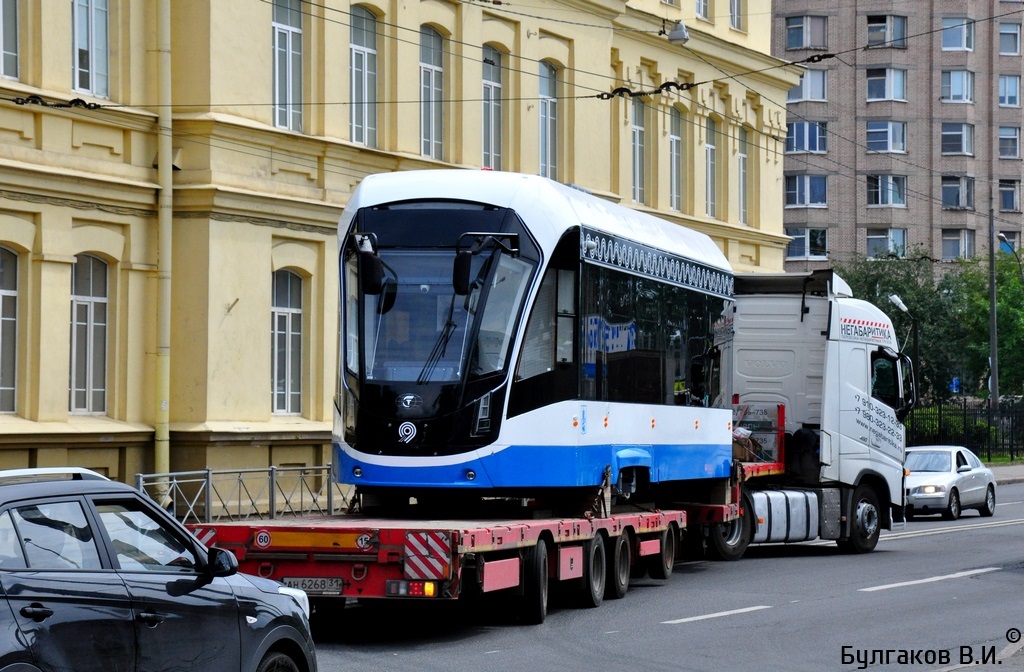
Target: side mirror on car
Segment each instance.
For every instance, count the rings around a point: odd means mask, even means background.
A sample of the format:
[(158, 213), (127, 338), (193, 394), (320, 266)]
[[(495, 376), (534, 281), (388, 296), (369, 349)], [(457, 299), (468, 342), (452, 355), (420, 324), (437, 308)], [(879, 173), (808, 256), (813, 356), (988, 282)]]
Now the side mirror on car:
[(209, 548), (207, 566), (209, 574), (213, 577), (224, 577), (234, 575), (238, 570), (238, 561), (235, 555), (229, 551), (218, 547)]

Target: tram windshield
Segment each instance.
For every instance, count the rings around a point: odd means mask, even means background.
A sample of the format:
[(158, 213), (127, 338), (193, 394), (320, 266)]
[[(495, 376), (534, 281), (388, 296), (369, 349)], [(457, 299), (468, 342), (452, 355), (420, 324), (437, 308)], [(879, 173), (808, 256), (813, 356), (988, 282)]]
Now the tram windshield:
[(520, 313), (533, 270), (532, 263), (496, 249), (483, 251), (473, 257), (470, 292), (465, 296), (455, 295), (452, 284), (454, 249), (391, 249), (379, 250), (384, 269), (383, 291), (378, 295), (364, 295), (361, 342), (364, 346), (365, 380), (380, 382), (455, 382), (470, 377), (487, 375), (505, 369), (517, 317)]

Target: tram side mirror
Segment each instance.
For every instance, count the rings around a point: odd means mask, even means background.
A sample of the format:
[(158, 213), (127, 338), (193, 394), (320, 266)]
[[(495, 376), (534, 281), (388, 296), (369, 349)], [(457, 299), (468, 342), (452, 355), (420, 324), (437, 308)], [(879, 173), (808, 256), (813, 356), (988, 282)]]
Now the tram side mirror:
[(456, 256), (453, 265), (453, 276), (452, 278), (453, 288), (456, 295), (464, 296), (468, 294), (470, 290), (470, 281), (472, 258), (472, 253), (467, 250), (456, 252)]
[(383, 265), (379, 256), (375, 253), (371, 251), (359, 251), (359, 273), (362, 291), (368, 295), (379, 295), (383, 289)]
[(377, 314), (383, 315), (390, 311), (394, 307), (397, 297), (397, 293), (398, 287), (396, 282), (389, 280), (385, 280), (382, 287), (381, 296), (376, 310)]

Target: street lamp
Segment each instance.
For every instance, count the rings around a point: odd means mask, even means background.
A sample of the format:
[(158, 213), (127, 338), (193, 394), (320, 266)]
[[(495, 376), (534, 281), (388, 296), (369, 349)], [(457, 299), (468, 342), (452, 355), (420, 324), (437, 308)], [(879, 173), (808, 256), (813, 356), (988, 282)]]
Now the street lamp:
[[(920, 351), (919, 347), (920, 343), (920, 323), (917, 317), (909, 311), (908, 307), (904, 303), (899, 295), (891, 293), (888, 297), (891, 303), (911, 318), (912, 322), (913, 344), (912, 364), (914, 371), (914, 375), (913, 379), (916, 387), (917, 381), (921, 375)], [(914, 398), (917, 399), (917, 391), (915, 388), (914, 393)]]
[(1008, 247), (1018, 264), (1022, 284), (1024, 284), (1024, 267), (1018, 254), (1014, 247), (1003, 233), (998, 233), (998, 239)]

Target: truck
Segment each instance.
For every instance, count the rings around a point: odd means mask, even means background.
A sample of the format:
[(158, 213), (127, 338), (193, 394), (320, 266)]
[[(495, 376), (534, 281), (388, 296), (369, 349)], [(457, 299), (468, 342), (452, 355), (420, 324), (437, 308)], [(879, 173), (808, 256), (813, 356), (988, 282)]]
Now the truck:
[[(585, 607), (622, 597), (637, 576), (666, 580), (681, 553), (703, 553), (722, 560), (740, 559), (750, 544), (830, 539), (849, 552), (871, 552), (881, 531), (903, 524), (903, 417), (914, 403), (913, 373), (886, 314), (852, 295), (849, 285), (832, 271), (780, 275), (735, 273), (717, 245), (703, 234), (534, 175), (436, 170), (369, 176), (353, 193), (339, 224), (341, 323), (331, 480), (352, 492), (351, 506), (343, 512), (280, 517), (272, 509), (230, 520), (207, 506), (191, 527), (201, 540), (234, 551), (242, 569), (306, 590), (320, 613), (348, 600), (456, 600), (472, 594), (513, 593), (519, 617), (532, 624), (545, 620), (551, 585), (566, 584)], [(155, 485), (165, 476), (156, 475), (139, 486)]]

